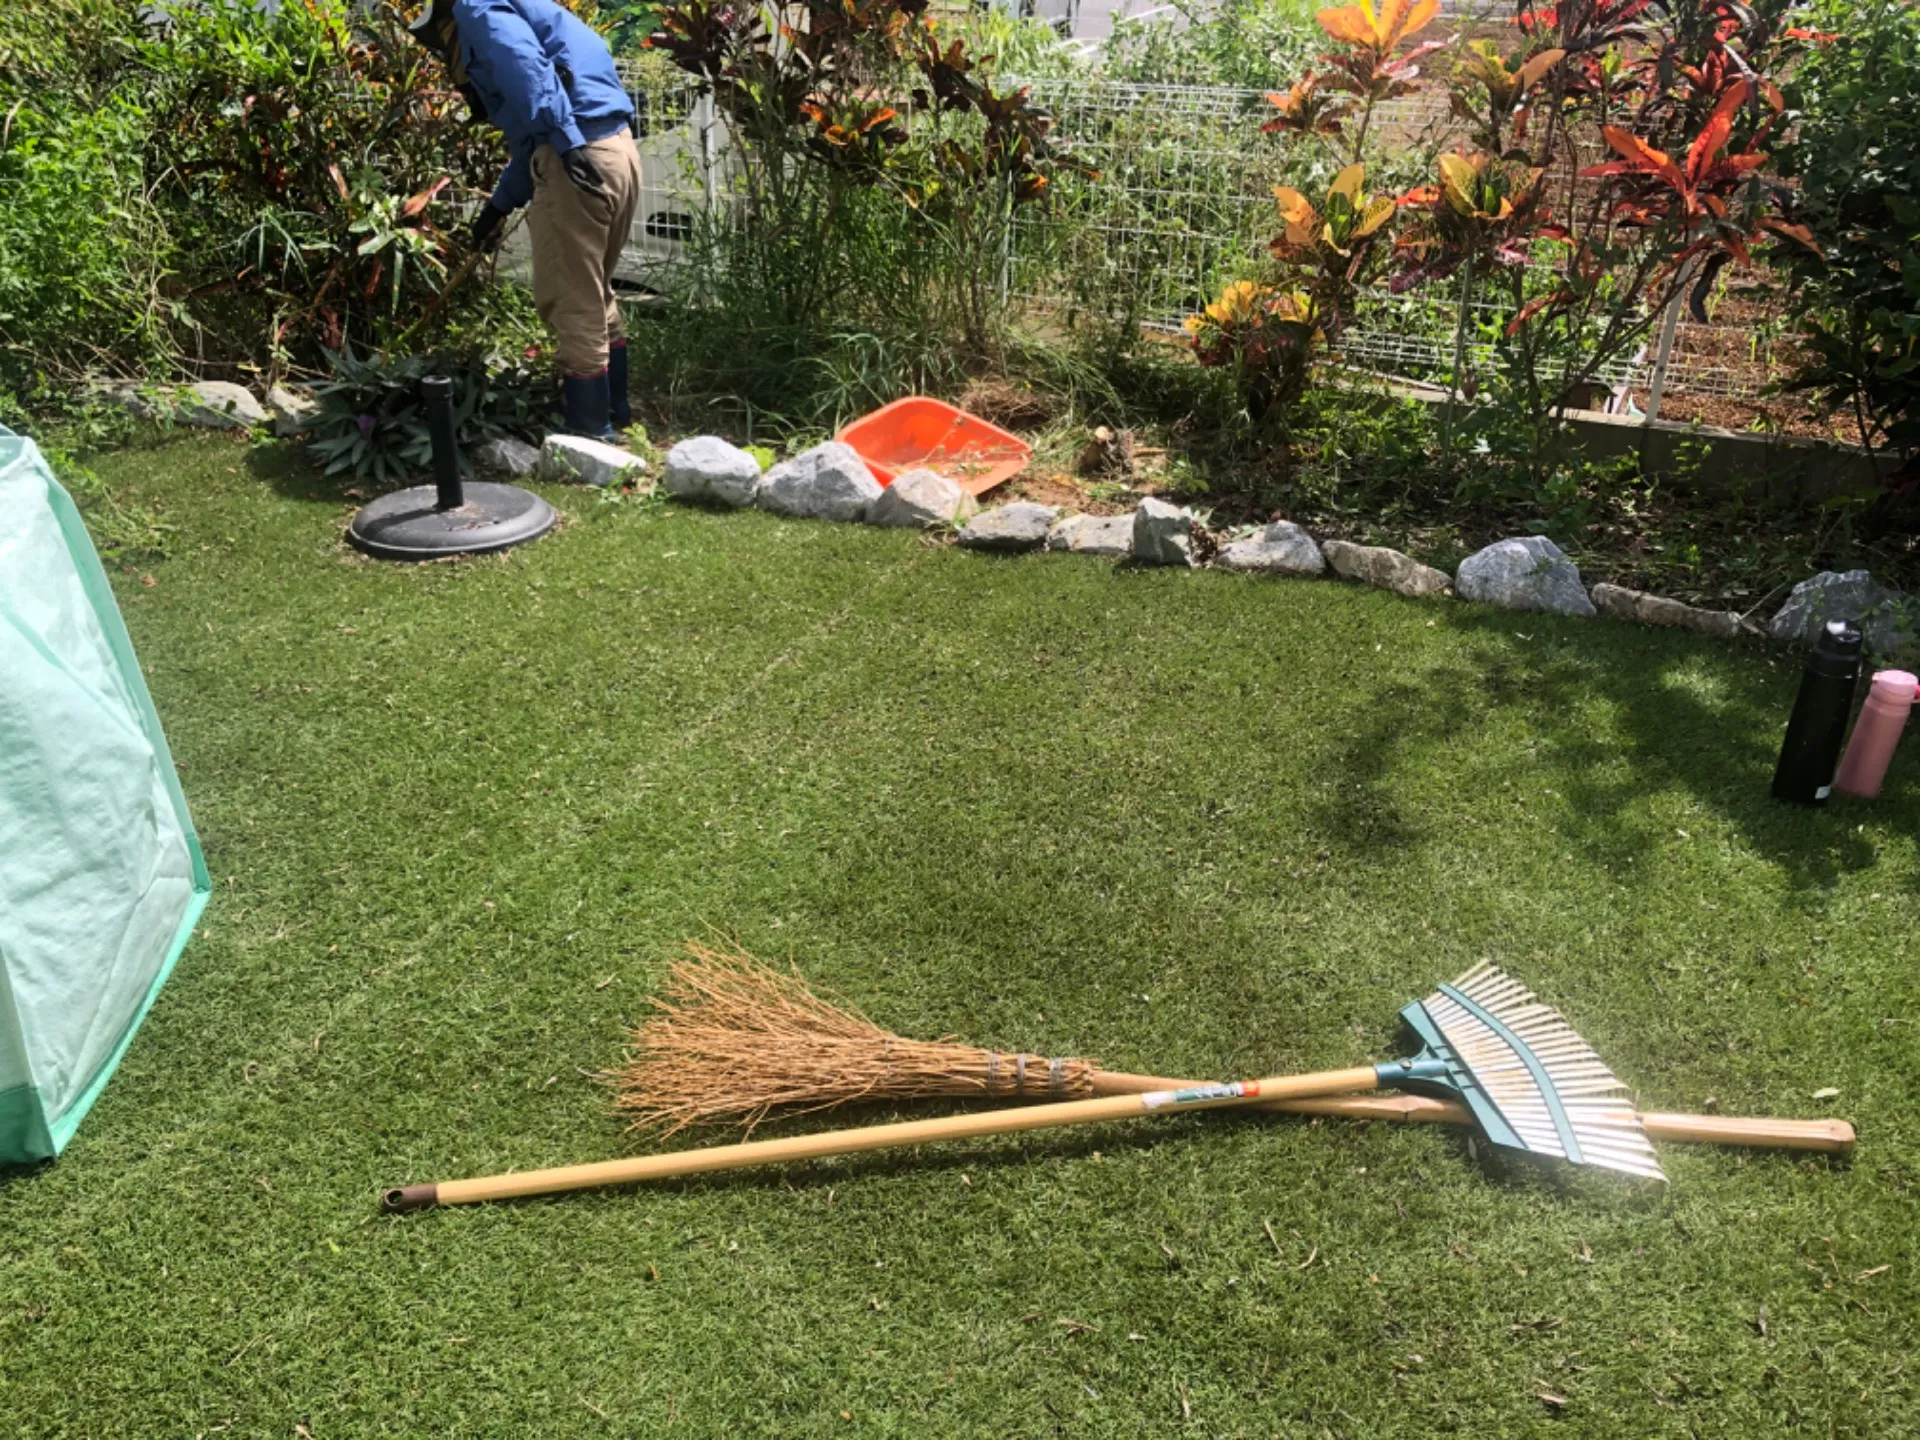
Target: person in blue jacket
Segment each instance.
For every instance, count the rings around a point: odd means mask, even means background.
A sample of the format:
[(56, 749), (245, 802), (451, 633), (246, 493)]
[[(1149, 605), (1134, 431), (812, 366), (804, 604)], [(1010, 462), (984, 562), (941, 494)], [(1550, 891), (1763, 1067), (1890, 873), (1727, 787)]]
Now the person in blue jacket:
[(469, 239), (477, 249), (497, 246), (506, 217), (527, 206), (536, 308), (555, 333), (566, 429), (603, 440), (631, 422), (625, 329), (611, 282), (638, 204), (642, 172), (632, 130), (634, 110), (603, 39), (554, 0), (431, 0), (409, 29), (415, 38), (443, 61), (476, 115), (503, 130), (510, 157), (495, 189), (473, 221)]

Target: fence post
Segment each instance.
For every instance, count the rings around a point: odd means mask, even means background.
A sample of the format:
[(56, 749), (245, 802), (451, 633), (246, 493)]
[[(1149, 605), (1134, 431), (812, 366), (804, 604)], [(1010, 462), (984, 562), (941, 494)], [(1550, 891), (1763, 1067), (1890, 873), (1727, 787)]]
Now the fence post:
[(1649, 424), (1657, 420), (1666, 384), (1668, 371), (1681, 311), (1694, 267), (1694, 261), (1690, 258), (1682, 267), (1674, 295), (1670, 300), (1663, 318), (1650, 384), (1649, 402), (1644, 422)]
[(1454, 461), (1453, 436), (1457, 398), (1461, 394), (1467, 344), (1467, 330), (1472, 318), (1471, 310), (1475, 275), (1474, 257), (1470, 252), (1462, 268), (1461, 293), (1456, 323), (1448, 396), (1444, 412), (1442, 445), (1443, 463), (1450, 467)]
[(716, 111), (712, 94), (700, 96), (696, 103), (700, 145), (700, 157), (705, 201), (709, 222), (715, 221), (716, 189), (712, 132)]

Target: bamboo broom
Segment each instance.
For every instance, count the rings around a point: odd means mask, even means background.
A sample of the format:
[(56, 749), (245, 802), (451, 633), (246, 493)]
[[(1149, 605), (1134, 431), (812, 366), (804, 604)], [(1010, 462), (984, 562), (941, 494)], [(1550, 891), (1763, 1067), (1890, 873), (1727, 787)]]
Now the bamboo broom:
[[(610, 1077), (616, 1088), (616, 1108), (636, 1129), (670, 1135), (693, 1124), (737, 1122), (749, 1133), (769, 1114), (810, 1112), (862, 1101), (885, 1102), (926, 1099), (1061, 1101), (1179, 1089), (1199, 1082), (1103, 1070), (1092, 1060), (1007, 1053), (966, 1045), (947, 1035), (933, 1041), (910, 1040), (881, 1029), (854, 1008), (822, 999), (795, 973), (776, 971), (736, 946), (718, 948), (693, 942), (673, 965), (652, 1016), (634, 1030), (629, 1061)], [(1640, 1123), (1652, 1139), (1846, 1154), (1854, 1145), (1854, 1127), (1840, 1119), (1804, 1120), (1640, 1112)], [(1462, 1103), (1411, 1094), (1316, 1097), (1274, 1101), (1257, 1108), (1293, 1114), (1412, 1123), (1473, 1124), (1473, 1117)]]

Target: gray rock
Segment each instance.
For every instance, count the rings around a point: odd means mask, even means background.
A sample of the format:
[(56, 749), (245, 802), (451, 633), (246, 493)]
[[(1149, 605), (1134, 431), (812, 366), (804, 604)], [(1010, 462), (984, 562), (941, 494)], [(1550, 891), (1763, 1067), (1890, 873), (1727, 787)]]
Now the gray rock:
[(88, 399), (122, 409), (141, 417), (148, 417), (156, 412), (152, 401), (168, 392), (159, 387), (138, 386), (125, 382), (106, 382), (87, 387), (86, 394)]
[(291, 438), (305, 433), (311, 429), (320, 412), (320, 403), (306, 387), (288, 387), (276, 385), (267, 390), (266, 408), (271, 415), (274, 436), (281, 438)]
[(1059, 520), (1052, 528), (1046, 541), (1049, 552), (1069, 553), (1109, 558), (1124, 558), (1132, 555), (1134, 518), (1131, 514), (1106, 517), (1077, 514)]
[(1292, 522), (1277, 521), (1268, 525), (1261, 534), (1234, 542), (1223, 548), (1218, 559), (1220, 566), (1231, 570), (1308, 577), (1324, 574), (1326, 561), (1320, 548), (1308, 533)]
[(842, 442), (828, 441), (769, 469), (759, 482), (755, 500), (764, 509), (791, 516), (842, 521), (860, 521), (882, 494), (882, 488), (856, 452)]
[(1412, 598), (1420, 598), (1444, 593), (1452, 583), (1446, 573), (1420, 563), (1400, 552), (1384, 547), (1369, 547), (1338, 540), (1328, 540), (1320, 546), (1327, 564), (1341, 577), (1362, 582)]
[(1650, 626), (1680, 628), (1719, 638), (1732, 638), (1740, 633), (1741, 620), (1735, 612), (1700, 609), (1673, 599), (1602, 582), (1591, 587), (1591, 598), (1599, 613)]
[(181, 424), (217, 429), (248, 430), (269, 420), (268, 412), (245, 387), (226, 381), (205, 381), (183, 386), (117, 386), (105, 392), (108, 398), (143, 418), (167, 417)]
[(1142, 501), (1133, 516), (1131, 553), (1134, 559), (1141, 564), (1188, 566), (1193, 565), (1193, 516), (1189, 509), (1149, 497)]
[(684, 499), (717, 499), (736, 508), (753, 504), (753, 496), (760, 486), (760, 460), (717, 436), (694, 436), (666, 451), (666, 469), (661, 479), (669, 495), (679, 495)]
[(929, 470), (919, 469), (900, 474), (884, 490), (869, 512), (868, 520), (875, 525), (923, 528), (969, 517), (978, 511), (978, 503), (952, 479)]
[(1862, 629), (1868, 651), (1882, 658), (1911, 657), (1915, 640), (1913, 607), (1900, 592), (1875, 581), (1866, 569), (1843, 572), (1823, 572), (1795, 586), (1788, 599), (1769, 624), (1768, 633), (1776, 641), (1807, 646), (1829, 620), (1850, 619)]
[(212, 428), (248, 430), (269, 420), (268, 412), (246, 388), (233, 382), (205, 381), (188, 386), (179, 398), (178, 418), (190, 425)]
[(512, 436), (499, 436), (484, 442), (473, 451), (472, 458), (475, 469), (483, 475), (502, 479), (517, 480), (533, 476), (540, 467), (541, 453), (539, 448)]
[(1005, 552), (1032, 551), (1044, 544), (1057, 513), (1052, 507), (1026, 502), (1017, 502), (981, 512), (966, 525), (958, 537), (958, 543), (969, 548)]
[(1499, 540), (1463, 560), (1455, 577), (1455, 593), (1462, 598), (1514, 610), (1544, 612), (1589, 617), (1597, 613), (1574, 564), (1556, 544), (1542, 535)]
[(572, 435), (552, 434), (547, 436), (541, 448), (539, 471), (542, 478), (561, 483), (577, 483), (598, 487), (623, 484), (638, 479), (646, 470), (645, 462), (639, 457), (606, 443)]
[(670, 449), (665, 460), (663, 480), (668, 493), (689, 499), (712, 499), (739, 509), (753, 503), (763, 474), (754, 456), (716, 436), (698, 436), (679, 442)]

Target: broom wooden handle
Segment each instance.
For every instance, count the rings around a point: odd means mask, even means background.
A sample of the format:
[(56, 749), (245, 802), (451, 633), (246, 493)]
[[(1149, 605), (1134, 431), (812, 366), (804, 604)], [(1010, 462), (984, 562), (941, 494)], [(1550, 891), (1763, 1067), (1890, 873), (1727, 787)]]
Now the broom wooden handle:
[(1261, 1101), (1371, 1090), (1379, 1084), (1374, 1066), (1226, 1084), (1183, 1085), (1017, 1109), (959, 1115), (503, 1175), (390, 1189), (382, 1195), (382, 1208), (390, 1212), (546, 1194), (829, 1157), (874, 1150), (1126, 1119), (1152, 1114), (1249, 1106)]
[(1847, 1121), (1830, 1118), (1801, 1120), (1766, 1117), (1748, 1117), (1640, 1112), (1641, 1124), (1651, 1138), (1686, 1142), (1816, 1151), (1842, 1155), (1851, 1153), (1855, 1143), (1855, 1128)]
[[(1842, 1155), (1850, 1153), (1855, 1144), (1855, 1127), (1842, 1119), (1790, 1119), (1641, 1112), (1638, 1118), (1649, 1137), (1656, 1140), (1812, 1151)], [(1330, 1096), (1261, 1102), (1253, 1108), (1296, 1114), (1419, 1123), (1473, 1124), (1465, 1105), (1412, 1094)], [(1162, 1077), (1096, 1070), (1091, 1078), (1095, 1095), (1121, 1095), (1176, 1088), (1193, 1083)]]

